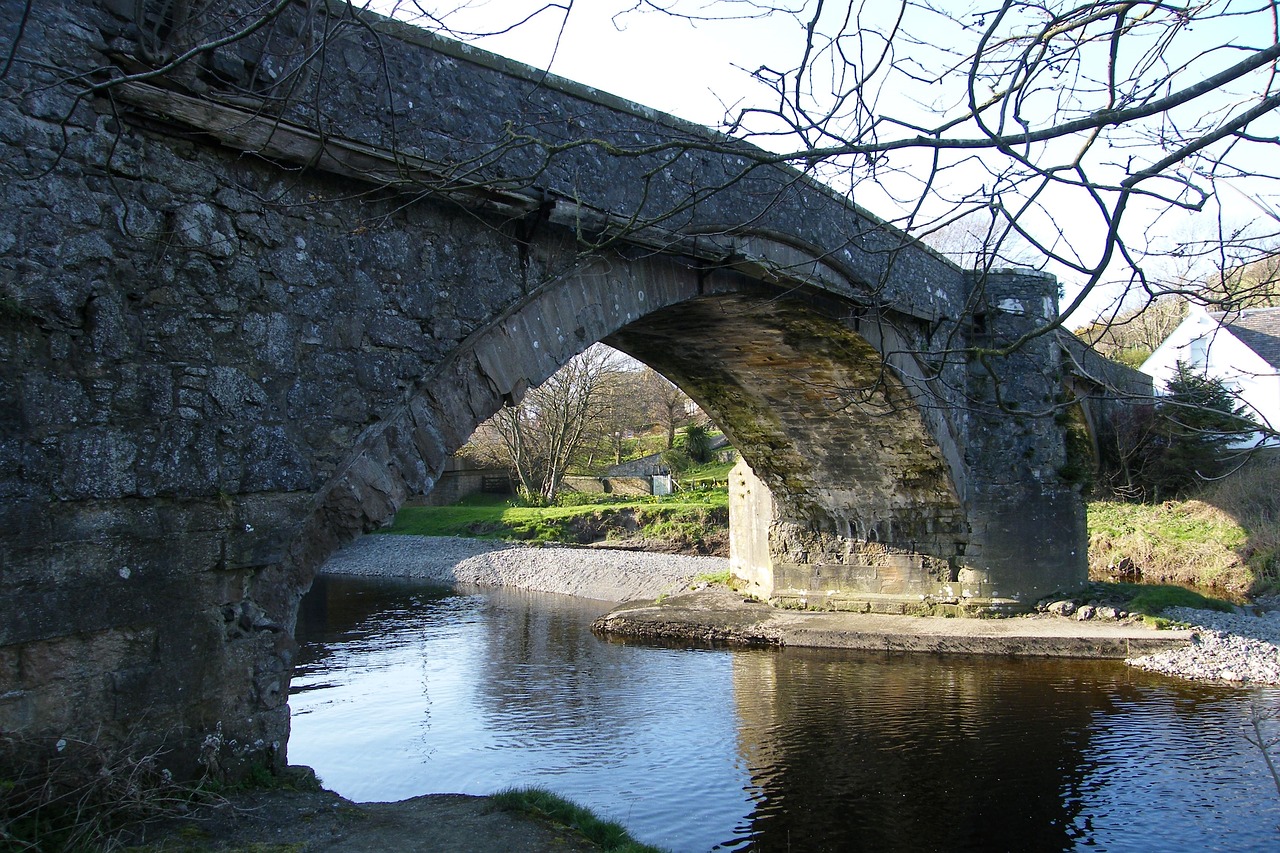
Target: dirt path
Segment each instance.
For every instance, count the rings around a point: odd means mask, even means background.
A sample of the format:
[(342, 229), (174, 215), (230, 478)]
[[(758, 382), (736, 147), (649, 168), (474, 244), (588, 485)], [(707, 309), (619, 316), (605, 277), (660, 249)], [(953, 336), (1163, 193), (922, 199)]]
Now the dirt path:
[(233, 795), (218, 805), (202, 807), (189, 815), (149, 826), (132, 842), (147, 853), (185, 853), (197, 851), (254, 851), (258, 853), (437, 853), (492, 853), (496, 851), (531, 853), (586, 853), (600, 849), (573, 832), (526, 816), (494, 809), (487, 798), (458, 795), (430, 795), (392, 803), (354, 804), (331, 792), (261, 791)]

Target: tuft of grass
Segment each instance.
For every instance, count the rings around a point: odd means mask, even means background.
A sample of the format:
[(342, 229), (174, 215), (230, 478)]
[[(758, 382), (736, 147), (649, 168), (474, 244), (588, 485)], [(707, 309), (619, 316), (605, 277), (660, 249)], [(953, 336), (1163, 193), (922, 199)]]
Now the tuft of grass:
[(694, 583), (706, 583), (712, 585), (730, 586), (732, 579), (730, 570), (726, 569), (720, 572), (698, 574), (693, 580)]
[(589, 841), (597, 845), (606, 853), (663, 853), (662, 849), (637, 842), (621, 824), (601, 819), (588, 809), (567, 800), (541, 787), (523, 787), (506, 789), (492, 796), (491, 801), (497, 809), (530, 815), (572, 829)]

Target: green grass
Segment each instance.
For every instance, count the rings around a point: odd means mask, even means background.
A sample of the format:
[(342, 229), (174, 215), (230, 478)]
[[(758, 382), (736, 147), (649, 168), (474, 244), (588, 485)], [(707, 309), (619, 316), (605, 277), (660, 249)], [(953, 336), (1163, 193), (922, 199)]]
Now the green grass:
[(722, 489), (679, 494), (663, 498), (593, 495), (591, 503), (581, 503), (581, 496), (572, 496), (561, 505), (544, 507), (522, 505), (517, 499), (478, 495), (465, 499), (456, 505), (444, 507), (411, 506), (402, 508), (391, 525), (379, 532), (433, 536), (468, 536), (542, 542), (578, 542), (573, 523), (595, 516), (630, 510), (635, 512), (642, 523), (641, 534), (664, 538), (681, 535), (693, 536), (704, 532), (718, 510), (727, 507), (727, 492)]
[(660, 848), (639, 843), (618, 823), (601, 819), (588, 809), (575, 804), (544, 789), (535, 787), (507, 789), (496, 794), (490, 799), (498, 809), (530, 815), (572, 829), (599, 847), (606, 853), (663, 853)]
[(1092, 585), (1108, 597), (1127, 601), (1127, 610), (1148, 617), (1157, 617), (1166, 607), (1183, 607), (1212, 610), (1223, 612), (1234, 612), (1234, 606), (1228, 601), (1208, 596), (1187, 588), (1173, 585), (1124, 583), (1096, 583)]
[(730, 586), (732, 579), (730, 570), (726, 569), (720, 572), (699, 574), (693, 579), (694, 583), (705, 583), (715, 585)]
[(1118, 538), (1137, 533), (1146, 536), (1155, 535), (1165, 542), (1173, 544), (1194, 544), (1206, 541), (1215, 541), (1230, 549), (1243, 545), (1247, 537), (1243, 528), (1230, 517), (1222, 513), (1198, 511), (1193, 502), (1168, 502), (1156, 505), (1100, 501), (1088, 504), (1088, 526), (1091, 533), (1102, 533)]
[(679, 475), (678, 480), (681, 486), (685, 488), (698, 488), (701, 484), (722, 483), (727, 482), (729, 474), (735, 463), (731, 462), (712, 462), (690, 468)]
[(1255, 586), (1258, 576), (1241, 555), (1250, 537), (1245, 528), (1231, 515), (1203, 500), (1169, 501), (1155, 505), (1100, 501), (1089, 503), (1088, 512), (1090, 578), (1097, 580), (1107, 579), (1110, 567), (1127, 560), (1141, 569), (1143, 581), (1225, 590), (1235, 594), (1244, 594)]

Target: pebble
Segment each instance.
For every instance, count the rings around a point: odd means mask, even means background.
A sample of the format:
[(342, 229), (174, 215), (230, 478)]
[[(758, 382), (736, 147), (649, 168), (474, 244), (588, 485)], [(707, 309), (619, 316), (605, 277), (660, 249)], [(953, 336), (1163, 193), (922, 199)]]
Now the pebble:
[(1280, 611), (1273, 611), (1260, 616), (1179, 607), (1166, 609), (1162, 615), (1173, 620), (1190, 624), (1196, 632), (1187, 646), (1127, 660), (1127, 664), (1143, 669), (1193, 680), (1225, 682), (1242, 685), (1257, 684), (1280, 685)]

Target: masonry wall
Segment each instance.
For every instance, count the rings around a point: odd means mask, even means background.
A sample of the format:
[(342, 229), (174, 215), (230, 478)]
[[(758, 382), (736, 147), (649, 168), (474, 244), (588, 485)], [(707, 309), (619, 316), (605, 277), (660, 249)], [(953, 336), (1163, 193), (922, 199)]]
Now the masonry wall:
[[(1061, 349), (1055, 334), (1042, 334), (1021, 341), (1057, 314), (1057, 283), (1053, 276), (1029, 271), (996, 271), (974, 281), (983, 311), (971, 341), (978, 350), (969, 365), (965, 460), (969, 475), (969, 523), (974, 536), (959, 561), (969, 570), (967, 587), (1025, 609), (1038, 598), (1058, 591), (1076, 589), (1087, 579), (1087, 538), (1084, 507), (1078, 484), (1069, 476), (1065, 427), (1057, 415), (1065, 386)], [(1019, 348), (1003, 355), (1001, 350), (1021, 340)]]
[[(411, 206), (321, 173), (298, 175), (222, 148), (157, 134), (118, 119), (110, 99), (76, 97), (53, 67), (89, 72), (110, 63), (101, 51), (123, 29), (120, 21), (88, 4), (39, 4), (26, 28), (13, 73), (0, 83), (0, 158), (6, 216), (0, 218), (0, 473), (0, 727), (11, 731), (35, 728), (85, 736), (139, 724), (150, 738), (178, 747), (224, 732), (228, 754), (283, 755), (293, 606), (307, 578), (281, 568), (316, 508), (316, 496), (350, 464), (350, 448), (391, 408), (411, 397), (447, 354), (521, 296), (530, 264), (500, 228), (478, 228), (429, 205)], [(433, 480), (420, 460), (400, 465), (389, 506)], [(6, 2), (4, 20), (17, 20), (15, 4)]]

